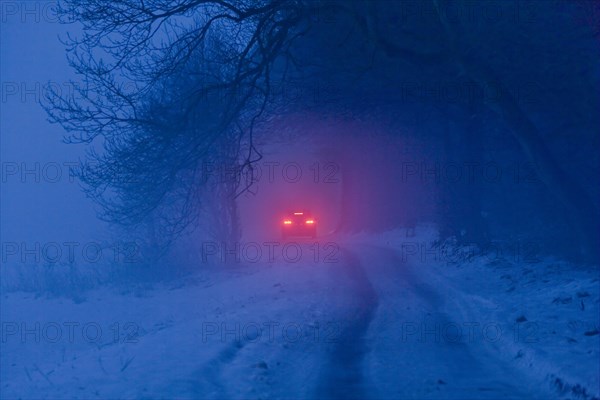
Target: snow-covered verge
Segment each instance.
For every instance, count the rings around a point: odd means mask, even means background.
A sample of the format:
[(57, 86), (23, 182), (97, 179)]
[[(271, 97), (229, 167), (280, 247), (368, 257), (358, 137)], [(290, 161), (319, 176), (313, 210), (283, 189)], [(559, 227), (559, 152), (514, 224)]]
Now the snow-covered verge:
[[(422, 345), (434, 341), (465, 344), (475, 353), (485, 353), (527, 378), (526, 380), (553, 398), (576, 399), (600, 399), (600, 326), (599, 293), (600, 285), (598, 268), (583, 268), (558, 260), (539, 258), (525, 247), (499, 245), (491, 252), (481, 253), (475, 248), (458, 248), (450, 245), (440, 246), (436, 241), (435, 229), (430, 226), (407, 230), (398, 230), (375, 236), (358, 234), (347, 240), (390, 249), (397, 264), (405, 264), (413, 276), (411, 285), (418, 288), (429, 302), (417, 315), (414, 320), (410, 320), (410, 309), (413, 305), (406, 295), (395, 293), (389, 297), (396, 302), (396, 308), (389, 308), (385, 326), (372, 326), (372, 331), (381, 336), (384, 329), (398, 333), (405, 347)], [(422, 391), (415, 394), (416, 397), (444, 397), (438, 391), (449, 383), (441, 378), (430, 382), (421, 382)], [(380, 359), (392, 350), (387, 347), (381, 354)], [(414, 357), (424, 357), (421, 348)], [(442, 319), (433, 317), (432, 314), (443, 315)], [(379, 291), (387, 287), (382, 283)]]
[[(555, 261), (484, 255), (446, 245), (437, 247), (434, 226), (374, 235), (369, 233), (322, 238), (320, 243), (303, 243), (288, 248), (285, 257), (279, 246), (274, 256), (255, 257), (256, 244), (243, 247), (241, 260), (232, 262), (229, 253), (220, 256), (211, 250), (213, 263), (181, 278), (147, 284), (99, 286), (73, 298), (19, 291), (3, 292), (0, 299), (0, 399), (128, 398), (244, 398), (507, 399), (598, 399), (599, 354), (598, 331), (598, 273)], [(295, 257), (299, 248), (303, 257)]]
[(51, 242), (43, 246), (22, 243), (19, 248), (15, 243), (9, 243), (5, 246), (0, 271), (0, 293), (4, 294), (16, 292), (30, 293), (41, 296), (69, 298), (76, 301), (85, 297), (85, 293), (93, 289), (110, 286), (126, 289), (134, 285), (149, 285), (153, 283), (176, 279), (190, 275), (198, 269), (196, 263), (190, 261), (188, 255), (182, 260), (174, 260), (170, 253), (161, 258), (149, 257), (142, 253), (140, 245), (132, 240), (112, 243), (105, 241), (91, 241), (86, 243), (66, 242)]
[(476, 320), (497, 322), (503, 334), (496, 340), (486, 341), (490, 348), (518, 367), (525, 373), (555, 389), (561, 398), (576, 399), (600, 399), (600, 343), (599, 284), (597, 269), (584, 270), (560, 261), (546, 260), (535, 263), (515, 262), (508, 260), (489, 260), (485, 258), (477, 258), (468, 263), (461, 263), (454, 265), (438, 265), (436, 271), (467, 300), (464, 304), (465, 312)]
[[(344, 295), (335, 283), (337, 274), (332, 272), (342, 260), (336, 256), (326, 262), (302, 245), (305, 256), (298, 260), (276, 258), (273, 262), (241, 263), (198, 273), (191, 277), (146, 289), (118, 291), (112, 286), (88, 291), (76, 302), (70, 299), (41, 296), (23, 292), (3, 293), (1, 301), (2, 333), (0, 359), (0, 399), (130, 398), (261, 398), (267, 395), (277, 398), (311, 397), (313, 387), (305, 383), (315, 381), (320, 371), (322, 352), (339, 334), (339, 317), (336, 305)], [(295, 371), (291, 375), (281, 371)]]
[(33, 263), (4, 263), (0, 269), (0, 293), (24, 292), (42, 295), (67, 297), (76, 299), (82, 296), (88, 290), (109, 284), (119, 279), (124, 268), (111, 264), (96, 264), (83, 266), (78, 264), (56, 263), (37, 264)]

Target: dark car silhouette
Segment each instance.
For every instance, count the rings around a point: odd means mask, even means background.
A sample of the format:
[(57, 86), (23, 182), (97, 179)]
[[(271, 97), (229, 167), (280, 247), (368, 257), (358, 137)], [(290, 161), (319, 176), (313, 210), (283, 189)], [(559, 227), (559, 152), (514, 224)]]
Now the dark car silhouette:
[(282, 236), (284, 240), (290, 237), (307, 237), (316, 238), (317, 226), (316, 221), (309, 211), (303, 210), (305, 211), (297, 211), (289, 212), (282, 222)]

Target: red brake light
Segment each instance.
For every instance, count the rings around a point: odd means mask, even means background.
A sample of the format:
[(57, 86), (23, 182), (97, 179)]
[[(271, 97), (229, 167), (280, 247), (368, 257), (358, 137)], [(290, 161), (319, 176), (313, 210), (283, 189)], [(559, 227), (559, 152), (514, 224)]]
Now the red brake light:
[(297, 215), (303, 215), (303, 212), (295, 212), (292, 214)]
[(305, 221), (307, 225), (308, 224), (314, 224), (314, 220), (310, 219)]
[(288, 225), (292, 224), (292, 221), (291, 220), (285, 220), (282, 222), (286, 225)]

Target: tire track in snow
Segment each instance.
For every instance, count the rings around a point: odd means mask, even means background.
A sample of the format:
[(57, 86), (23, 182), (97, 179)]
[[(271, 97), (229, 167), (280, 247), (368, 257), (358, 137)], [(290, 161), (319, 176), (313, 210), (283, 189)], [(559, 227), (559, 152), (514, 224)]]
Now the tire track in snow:
[(238, 341), (226, 347), (220, 351), (216, 357), (209, 361), (201, 368), (195, 371), (190, 378), (173, 381), (167, 389), (168, 394), (174, 398), (187, 399), (216, 399), (233, 398), (227, 393), (227, 388), (221, 377), (223, 367), (231, 363), (246, 343), (243, 341)]
[(338, 264), (340, 277), (346, 276), (348, 291), (348, 298), (353, 299), (348, 311), (348, 322), (341, 331), (339, 336), (328, 354), (329, 358), (324, 371), (321, 375), (317, 387), (316, 399), (368, 399), (368, 392), (364, 386), (362, 367), (365, 355), (369, 350), (366, 341), (366, 334), (378, 308), (378, 296), (361, 265), (358, 258), (348, 251), (344, 251), (344, 262)]
[[(369, 271), (377, 288), (382, 294), (380, 310), (390, 308), (401, 310), (403, 315), (398, 315), (400, 321), (420, 322), (419, 326), (421, 337), (413, 341), (397, 338), (390, 332), (387, 337), (389, 342), (397, 341), (401, 346), (387, 348), (395, 352), (397, 359), (413, 360), (411, 375), (399, 380), (385, 380), (379, 383), (380, 389), (387, 385), (384, 397), (393, 398), (466, 398), (489, 399), (547, 399), (547, 395), (532, 389), (525, 377), (513, 369), (494, 353), (487, 350), (485, 338), (472, 339), (467, 333), (457, 340), (443, 335), (437, 336), (444, 327), (463, 327), (467, 324), (477, 323), (481, 326), (485, 326), (485, 321), (472, 320), (463, 313), (463, 303), (467, 303), (469, 299), (453, 291), (444, 293), (447, 287), (434, 280), (427, 270), (406, 262), (393, 249), (365, 244), (363, 253), (378, 261)], [(419, 386), (423, 386), (423, 377), (429, 377), (431, 382), (442, 377), (444, 390), (426, 393), (415, 387), (415, 383)], [(425, 326), (434, 328), (434, 337), (423, 337)], [(410, 308), (398, 307), (408, 301)], [(402, 295), (384, 295), (397, 292), (404, 291)], [(396, 332), (401, 332), (403, 327), (399, 326)], [(374, 326), (380, 321), (376, 320)]]

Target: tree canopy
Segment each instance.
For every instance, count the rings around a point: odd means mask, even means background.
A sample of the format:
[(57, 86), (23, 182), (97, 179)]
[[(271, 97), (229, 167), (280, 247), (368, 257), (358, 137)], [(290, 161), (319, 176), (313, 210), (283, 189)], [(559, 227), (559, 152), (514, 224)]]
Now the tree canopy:
[[(389, 112), (409, 113), (428, 108), (444, 115), (479, 118), (478, 126), (464, 129), (460, 141), (475, 143), (473, 135), (493, 136), (485, 121), (496, 120), (531, 165), (535, 173), (575, 231), (581, 252), (589, 256), (598, 250), (597, 186), (589, 187), (594, 174), (582, 173), (582, 167), (598, 172), (597, 156), (582, 149), (574, 160), (557, 141), (567, 131), (569, 140), (597, 147), (599, 91), (598, 31), (586, 18), (598, 3), (553, 1), (527, 2), (308, 0), (113, 0), (62, 0), (58, 10), (64, 22), (80, 24), (82, 34), (65, 39), (70, 64), (81, 77), (78, 93), (71, 98), (51, 95), (46, 104), (51, 120), (63, 124), (72, 142), (91, 143), (88, 163), (80, 170), (87, 192), (102, 205), (106, 219), (133, 224), (159, 209), (167, 209), (173, 232), (190, 223), (205, 181), (199, 176), (202, 162), (222, 162), (234, 168), (239, 179), (226, 191), (231, 198), (252, 184), (252, 164), (261, 158), (252, 136), (256, 126), (264, 116), (312, 106), (324, 113), (359, 113), (378, 106)], [(292, 83), (301, 87), (327, 88), (328, 93), (318, 97), (313, 105), (307, 95), (293, 100), (283, 98), (277, 88)], [(461, 157), (483, 156), (486, 147), (484, 142), (460, 150)], [(414, 101), (415, 92), (429, 94), (437, 90), (437, 99), (426, 98), (421, 105)], [(444, 90), (459, 94), (454, 99), (444, 98)], [(467, 229), (455, 220), (454, 230)], [(441, 142), (445, 134), (435, 133), (434, 138)]]

